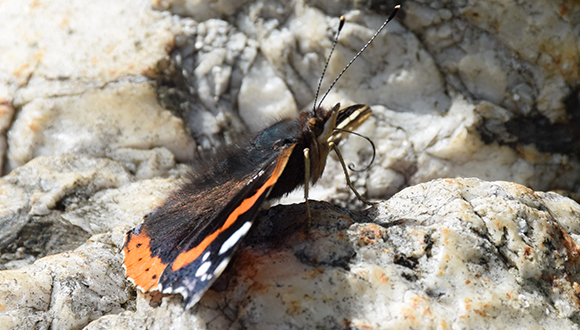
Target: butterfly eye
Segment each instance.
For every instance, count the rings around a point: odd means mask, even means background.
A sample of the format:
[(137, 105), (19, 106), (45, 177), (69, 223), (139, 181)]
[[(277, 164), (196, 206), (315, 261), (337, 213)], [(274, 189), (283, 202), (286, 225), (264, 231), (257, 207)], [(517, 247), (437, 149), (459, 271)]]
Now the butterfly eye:
[(317, 137), (321, 135), (323, 131), (324, 127), (324, 123), (318, 118), (314, 117), (311, 117), (308, 121), (308, 127), (311, 132)]

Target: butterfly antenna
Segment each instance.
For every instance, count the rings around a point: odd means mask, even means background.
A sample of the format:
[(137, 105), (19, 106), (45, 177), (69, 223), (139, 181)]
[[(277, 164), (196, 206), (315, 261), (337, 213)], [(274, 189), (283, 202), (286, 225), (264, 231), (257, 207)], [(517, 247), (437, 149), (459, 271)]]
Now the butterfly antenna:
[[(325, 98), (329, 93), (337, 82), (345, 72), (352, 64), (366, 49), (390, 21), (394, 18), (401, 6), (396, 4), (392, 13), (384, 22), (381, 26), (368, 41), (349, 62), (335, 79), (321, 99), (317, 107), (320, 107)], [(341, 16), (341, 26), (344, 24)], [(336, 40), (333, 46), (333, 50), (336, 44)], [(328, 60), (325, 67), (325, 71), (328, 64)], [(316, 106), (316, 97), (314, 103)], [(338, 38), (338, 32), (337, 35)], [(322, 82), (322, 76), (321, 79)], [(320, 83), (319, 86), (320, 89)], [(318, 90), (317, 93), (318, 96)]]
[(344, 26), (345, 21), (345, 17), (341, 15), (339, 26), (330, 52), (321, 75), (318, 86), (316, 92), (313, 104), (313, 112), (316, 108), (316, 105), (321, 86), (324, 76), (329, 64), (329, 62), (337, 44), (339, 35), (341, 31)]

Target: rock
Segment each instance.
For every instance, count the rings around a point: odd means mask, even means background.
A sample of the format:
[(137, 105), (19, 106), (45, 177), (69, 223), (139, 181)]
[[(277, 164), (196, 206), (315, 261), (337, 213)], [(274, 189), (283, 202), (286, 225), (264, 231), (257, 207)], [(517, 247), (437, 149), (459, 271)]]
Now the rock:
[(61, 217), (62, 211), (78, 208), (90, 197), (100, 191), (123, 186), (133, 181), (132, 176), (120, 165), (107, 159), (96, 159), (85, 156), (68, 155), (60, 157), (38, 157), (24, 166), (18, 168), (0, 180), (0, 203), (2, 211), (0, 218), (0, 248), (4, 253), (23, 247), (27, 252), (39, 256), (50, 254), (60, 250), (75, 247), (97, 232), (98, 224), (93, 221), (79, 222), (67, 221)]
[(116, 271), (113, 267), (121, 265), (122, 257), (110, 241), (110, 235), (99, 235), (94, 237), (73, 252), (66, 252), (39, 259), (33, 265), (14, 270), (0, 272), (0, 289), (2, 312), (0, 316), (0, 325), (5, 329), (46, 329), (51, 327), (61, 329), (80, 329), (89, 322), (98, 318), (104, 314), (122, 312), (127, 305), (132, 290), (127, 284), (123, 272)]
[[(110, 153), (118, 153), (117, 149), (131, 148), (148, 150), (156, 147), (163, 146), (172, 151), (176, 158), (183, 161), (191, 159), (195, 146), (194, 142), (185, 134), (182, 121), (157, 104), (154, 90), (149, 82), (130, 79), (132, 80), (112, 83), (104, 87), (84, 91), (81, 95), (44, 98), (36, 98), (22, 107), (11, 128), (8, 140), (9, 147), (8, 160), (11, 169), (24, 164), (39, 155), (54, 155), (77, 152), (88, 155), (101, 157), (106, 155), (112, 157)], [(171, 161), (174, 155), (165, 155)]]
[(175, 187), (174, 179), (161, 179), (138, 181), (121, 164), (107, 159), (96, 159), (81, 155), (68, 155), (39, 157), (18, 168), (0, 180), (0, 236), (0, 248), (2, 252), (0, 259), (0, 268), (15, 268), (9, 264), (16, 260), (32, 262), (31, 256), (39, 257), (78, 247), (92, 235), (108, 232), (119, 225), (119, 219), (127, 217), (127, 213), (141, 217), (153, 206), (160, 204), (169, 190)]
[[(136, 308), (117, 315), (108, 315), (89, 324), (85, 329), (120, 329), (124, 328), (181, 329), (185, 324), (191, 329), (256, 328), (384, 328), (435, 327), (496, 328), (506, 324), (515, 329), (555, 328), (575, 330), (578, 320), (578, 246), (580, 205), (558, 194), (535, 192), (516, 184), (504, 182), (487, 182), (475, 179), (446, 179), (429, 182), (405, 189), (387, 201), (358, 214), (324, 203), (312, 203), (312, 226), (308, 228), (304, 205), (278, 206), (262, 213), (257, 225), (221, 278), (191, 311), (184, 311), (180, 296), (163, 296), (138, 293)], [(113, 273), (123, 275), (119, 260)]]

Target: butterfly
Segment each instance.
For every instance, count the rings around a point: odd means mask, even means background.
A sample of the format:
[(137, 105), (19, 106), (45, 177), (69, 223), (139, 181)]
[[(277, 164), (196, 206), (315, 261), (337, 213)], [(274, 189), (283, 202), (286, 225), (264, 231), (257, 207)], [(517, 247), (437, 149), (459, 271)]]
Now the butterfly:
[[(372, 113), (368, 106), (359, 104), (343, 108), (337, 103), (331, 110), (319, 106), (312, 110), (301, 112), (297, 118), (281, 120), (260, 132), (245, 145), (233, 147), (220, 153), (208, 164), (206, 173), (193, 175), (168, 196), (163, 204), (144, 217), (144, 222), (127, 232), (123, 250), (126, 275), (142, 292), (159, 291), (166, 294), (182, 294), (187, 309), (193, 307), (225, 269), (242, 239), (247, 235), (260, 208), (265, 201), (278, 198), (304, 185), (308, 211), (308, 186), (315, 183), (323, 173), (330, 150), (336, 150), (344, 170), (344, 163), (336, 146), (345, 136), (345, 132), (349, 132), (359, 127)], [(396, 6), (394, 11), (375, 35), (361, 50), (357, 56), (367, 47), (389, 20), (393, 18), (400, 6)], [(345, 72), (347, 66), (334, 82)]]

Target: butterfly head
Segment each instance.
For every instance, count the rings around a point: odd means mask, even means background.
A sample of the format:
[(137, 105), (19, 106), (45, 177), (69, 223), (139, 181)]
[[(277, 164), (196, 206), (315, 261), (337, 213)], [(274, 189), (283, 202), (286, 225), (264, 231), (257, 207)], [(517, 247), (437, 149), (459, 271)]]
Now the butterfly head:
[(331, 109), (327, 109), (320, 107), (312, 111), (302, 113), (303, 131), (304, 138), (300, 139), (306, 143), (300, 149), (308, 149), (310, 160), (311, 158), (310, 177), (314, 184), (323, 173), (331, 143), (338, 144), (344, 136), (346, 131), (354, 130), (364, 122), (371, 115), (371, 111), (369, 107), (365, 105), (356, 105), (344, 108), (340, 108), (340, 103), (338, 103)]
[(319, 144), (327, 144), (331, 142), (337, 143), (341, 141), (345, 132), (355, 130), (365, 121), (369, 118), (372, 112), (370, 108), (366, 105), (359, 104), (343, 108), (342, 109), (339, 102), (331, 109), (318, 108), (313, 111), (307, 121), (307, 127), (309, 134), (317, 140)]

